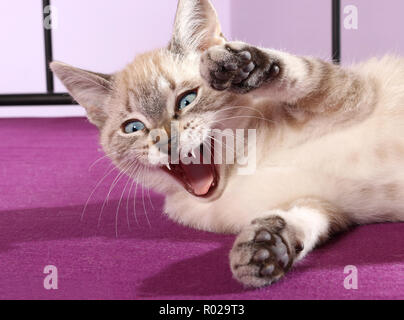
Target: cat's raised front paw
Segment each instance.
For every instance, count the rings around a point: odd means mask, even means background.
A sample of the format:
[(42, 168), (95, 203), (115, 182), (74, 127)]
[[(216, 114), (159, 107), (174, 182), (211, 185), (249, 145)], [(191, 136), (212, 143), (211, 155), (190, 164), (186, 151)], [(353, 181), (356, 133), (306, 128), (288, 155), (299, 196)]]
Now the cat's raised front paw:
[(291, 240), (286, 227), (286, 222), (281, 218), (277, 216), (272, 216), (266, 219), (260, 219), (253, 221), (251, 225), (244, 229), (238, 236), (230, 253), (230, 263), (233, 274), (236, 280), (249, 287), (261, 287), (272, 284), (282, 278), (285, 274), (292, 266), (297, 254), (302, 250), (302, 245), (298, 244)]
[(212, 47), (203, 54), (201, 58), (201, 64), (200, 71), (203, 78), (209, 83), (212, 88), (222, 91), (227, 89), (239, 93), (246, 93), (261, 86), (263, 82), (277, 77), (280, 72), (280, 64), (275, 59), (271, 59), (269, 55), (257, 48), (253, 47), (241, 42), (229, 42), (224, 45)]

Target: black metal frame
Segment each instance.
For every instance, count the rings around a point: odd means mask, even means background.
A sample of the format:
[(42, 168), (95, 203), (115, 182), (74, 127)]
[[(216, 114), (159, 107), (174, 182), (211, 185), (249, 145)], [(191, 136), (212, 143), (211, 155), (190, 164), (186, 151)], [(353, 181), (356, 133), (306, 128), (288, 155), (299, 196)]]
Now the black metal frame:
[(339, 64), (341, 61), (341, 1), (339, 0), (332, 0), (332, 58), (335, 63)]
[[(46, 78), (46, 93), (34, 94), (4, 94), (0, 95), (0, 106), (26, 106), (49, 105), (77, 105), (77, 102), (74, 101), (68, 93), (54, 93), (54, 77), (52, 72), (49, 67), (49, 63), (53, 61), (52, 28), (46, 28), (44, 24), (43, 31), (44, 29), (44, 43)], [(45, 8), (50, 5), (50, 0), (42, 0), (43, 21), (46, 17)]]
[[(39, 94), (0, 94), (0, 106), (26, 106), (49, 105), (78, 105), (67, 93), (54, 93), (54, 77), (52, 72), (49, 67), (50, 62), (53, 61), (52, 34), (51, 28), (44, 28), (44, 40), (46, 75), (46, 84), (47, 92)], [(332, 0), (332, 58), (335, 63), (340, 63), (341, 59), (341, 4), (340, 0)], [(50, 5), (50, 0), (43, 0), (42, 5), (43, 17), (46, 18), (45, 8)]]
[[(54, 60), (53, 59), (53, 52), (52, 37), (52, 33), (51, 28), (46, 28), (44, 23), (44, 35), (45, 53), (46, 75), (47, 92), (50, 93), (54, 93), (54, 80), (52, 72), (49, 67), (49, 63)], [(50, 0), (43, 0), (43, 21), (45, 21), (46, 17), (45, 8), (50, 5)]]

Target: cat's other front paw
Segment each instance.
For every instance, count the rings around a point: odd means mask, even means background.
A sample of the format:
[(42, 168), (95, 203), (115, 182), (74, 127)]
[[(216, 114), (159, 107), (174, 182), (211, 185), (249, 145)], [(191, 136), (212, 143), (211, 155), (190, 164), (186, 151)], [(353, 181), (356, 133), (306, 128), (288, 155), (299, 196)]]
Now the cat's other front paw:
[(266, 81), (277, 78), (280, 73), (280, 64), (274, 59), (264, 52), (257, 48), (253, 47), (241, 42), (230, 42), (223, 45), (212, 47), (202, 54), (200, 70), (202, 76), (209, 84), (213, 89), (221, 91), (228, 90), (238, 93), (245, 93), (258, 88)]
[(265, 219), (258, 219), (253, 222), (239, 234), (230, 253), (230, 263), (234, 278), (243, 284), (248, 287), (261, 287), (269, 285), (279, 280), (289, 271), (293, 264), (297, 255), (302, 249), (302, 245), (290, 239), (285, 220), (275, 215)]

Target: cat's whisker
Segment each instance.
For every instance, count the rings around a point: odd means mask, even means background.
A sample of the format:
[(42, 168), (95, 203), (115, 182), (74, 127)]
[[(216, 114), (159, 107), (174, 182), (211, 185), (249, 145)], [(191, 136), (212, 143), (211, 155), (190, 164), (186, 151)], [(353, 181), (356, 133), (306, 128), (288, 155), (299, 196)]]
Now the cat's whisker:
[(96, 160), (90, 165), (88, 170), (91, 171), (94, 166), (101, 161), (106, 158), (115, 154), (117, 154), (117, 152), (112, 152), (114, 153), (106, 154), (105, 155), (101, 157)]
[[(214, 153), (214, 157), (216, 154), (220, 160), (222, 156), (222, 154), (216, 149), (218, 148), (213, 148)], [(210, 145), (207, 145), (208, 141), (204, 141), (203, 144), (204, 145), (208, 148), (205, 149), (210, 150), (211, 150)], [(211, 151), (209, 151), (209, 156), (211, 156)], [(233, 154), (235, 154), (234, 148), (233, 150)], [(218, 141), (219, 145), (220, 144), (222, 143)], [(213, 138), (213, 139), (215, 138), (211, 137), (209, 138)], [(230, 148), (229, 146), (228, 148)], [(226, 145), (225, 146), (226, 148)]]
[(253, 119), (262, 120), (268, 122), (272, 124), (276, 124), (277, 122), (274, 121), (266, 118), (264, 118), (253, 116), (233, 116), (235, 117), (223, 118), (218, 119), (215, 121), (220, 121), (220, 122), (228, 120), (243, 118), (249, 119)]
[(265, 118), (264, 114), (259, 110), (258, 109), (246, 106), (230, 106), (232, 107), (228, 107), (215, 111), (215, 115), (219, 114), (221, 112), (229, 111), (233, 111), (235, 109), (244, 109), (253, 111), (259, 113), (261, 117)]
[[(137, 192), (139, 184), (139, 182), (144, 175), (144, 171), (146, 167), (142, 166), (143, 167), (139, 167), (143, 170), (139, 170), (138, 174), (137, 174), (135, 179), (136, 183), (133, 201), (134, 201), (133, 204), (134, 210), (133, 212), (135, 220), (138, 226), (139, 226), (139, 222), (137, 216), (136, 204), (137, 196)], [(143, 208), (145, 208), (144, 199), (144, 188), (142, 184), (141, 183), (142, 191), (142, 196), (143, 204)], [(145, 210), (146, 217), (147, 219), (147, 215)], [(140, 158), (140, 156), (137, 157)], [(150, 226), (150, 223), (149, 224)]]
[[(107, 201), (107, 198), (110, 192), (108, 192), (108, 194), (106, 198), (104, 200), (101, 208), (100, 211), (98, 219), (97, 228), (100, 228), (102, 217), (103, 211)], [(116, 176), (114, 179), (114, 180), (111, 185), (109, 190), (111, 191), (112, 189), (112, 185), (114, 185), (114, 183), (118, 178), (118, 177), (122, 176), (122, 172), (120, 171)]]
[[(233, 152), (234, 154), (235, 152), (234, 148), (231, 147), (225, 143), (223, 143), (219, 140), (215, 139), (217, 138), (211, 137), (211, 139), (212, 139), (218, 143), (220, 145), (218, 146), (223, 146), (227, 149)], [(215, 149), (217, 149), (216, 147)]]
[(232, 116), (228, 118), (221, 118), (217, 119), (207, 122), (207, 126), (208, 125), (219, 123), (222, 121), (235, 119), (240, 118), (250, 118), (263, 120), (268, 122), (272, 124), (277, 124), (278, 122), (267, 118), (264, 115), (260, 110), (250, 107), (238, 106), (232, 106), (234, 107), (229, 107), (222, 109), (219, 110), (214, 113), (214, 115), (220, 114), (220, 112), (231, 111), (234, 109), (244, 109), (251, 110), (255, 112), (257, 112), (262, 116), (260, 117), (253, 116), (251, 115), (246, 115)]
[[(212, 155), (210, 149), (211, 151), (210, 145), (206, 144), (208, 143), (208, 141), (204, 141), (203, 144), (206, 148), (207, 151), (208, 149), (209, 155), (207, 156), (211, 157)], [(216, 153), (219, 157), (220, 155), (217, 150), (213, 149), (214, 153), (214, 156)]]
[[(149, 201), (150, 204), (152, 209), (153, 209), (154, 212), (155, 208), (152, 202), (150, 192), (150, 188), (147, 188), (147, 193)], [(151, 173), (150, 172), (150, 168), (147, 168), (147, 174)]]
[(134, 217), (137, 224), (139, 227), (139, 222), (137, 217), (136, 206), (137, 192), (139, 183), (138, 183), (140, 176), (141, 171), (139, 171), (137, 175), (135, 181), (136, 179), (136, 183), (134, 195), (134, 204), (133, 202), (134, 210)]
[[(227, 137), (231, 139), (232, 139), (233, 145), (236, 145), (237, 141), (237, 137), (232, 133), (231, 134), (229, 133), (222, 132), (221, 134), (225, 137)], [(229, 147), (230, 149), (230, 146), (228, 146), (228, 142), (226, 138), (224, 141), (224, 145)], [(215, 139), (218, 143), (222, 144), (222, 141), (217, 141), (219, 140)], [(234, 149), (234, 148), (231, 147), (234, 152), (237, 152)]]
[[(134, 181), (136, 184), (134, 192), (133, 201), (133, 213), (135, 221), (138, 226), (140, 225), (137, 217), (136, 206), (137, 193), (139, 182), (140, 176), (142, 172), (142, 170), (139, 170), (139, 171), (134, 179)], [(142, 169), (142, 167), (139, 168)]]
[[(128, 192), (128, 195), (126, 203), (126, 214), (128, 222), (128, 227), (130, 226), (129, 217), (129, 201), (131, 196), (131, 192), (133, 188), (135, 181), (133, 174), (134, 175), (139, 166), (136, 166), (132, 172), (130, 177), (132, 181), (130, 188)], [(129, 230), (131, 231), (130, 227)]]
[(145, 181), (145, 177), (143, 174), (142, 179), (142, 200), (144, 212), (147, 222), (149, 226), (149, 228), (151, 228), (151, 224), (149, 219), (148, 216), (145, 203), (144, 196), (144, 189)]
[[(136, 163), (132, 162), (131, 166), (132, 170), (130, 174), (128, 174), (128, 178), (126, 183), (121, 194), (117, 207), (116, 211), (115, 220), (115, 230), (116, 236), (118, 239), (118, 219), (121, 203), (126, 190), (129, 183), (131, 179), (131, 174), (136, 167)], [(130, 229), (130, 225), (128, 217), (127, 218), (128, 225), (129, 231)]]
[[(235, 153), (234, 149), (229, 146), (224, 145), (219, 142), (218, 143), (226, 148), (226, 150), (230, 150), (230, 151), (234, 156), (235, 154)], [(223, 158), (223, 154), (219, 153), (220, 152), (216, 150), (216, 148), (214, 149), (216, 153), (219, 157), (219, 159), (222, 159)]]
[(117, 169), (116, 167), (113, 167), (111, 170), (100, 179), (93, 190), (90, 194), (86, 202), (81, 215), (80, 221), (82, 222), (84, 217), (85, 212), (92, 197), (95, 192), (101, 184), (113, 171)]
[(128, 184), (130, 180), (129, 176), (127, 180), (127, 181), (124, 187), (117, 205), (117, 207), (115, 215), (115, 235), (117, 239), (118, 237), (118, 219), (120, 208), (121, 202), (123, 198), (125, 192)]
[(103, 212), (108, 201), (111, 193), (116, 185), (120, 180), (126, 173), (127, 171), (132, 165), (134, 161), (131, 161), (128, 166), (118, 174), (112, 183), (108, 193), (105, 199), (101, 208), (98, 220), (98, 227), (100, 227), (100, 225), (102, 217)]
[(216, 138), (212, 136), (209, 137), (212, 139), (220, 145), (220, 146), (223, 145), (226, 147), (224, 148), (230, 148), (230, 151), (233, 151), (234, 154), (235, 152), (234, 148), (231, 147), (227, 145), (227, 140), (226, 143), (223, 144), (222, 141), (221, 141)]
[(231, 132), (222, 131), (221, 133), (220, 131), (221, 135), (232, 138), (233, 138), (234, 140), (235, 136), (233, 132), (229, 133)]

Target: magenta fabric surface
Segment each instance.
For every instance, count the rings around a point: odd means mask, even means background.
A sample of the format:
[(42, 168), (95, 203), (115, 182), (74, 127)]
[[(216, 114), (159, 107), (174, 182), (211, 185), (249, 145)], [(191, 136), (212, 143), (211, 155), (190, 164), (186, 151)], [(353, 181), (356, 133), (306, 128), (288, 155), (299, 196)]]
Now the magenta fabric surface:
[[(245, 289), (232, 279), (228, 263), (228, 254), (234, 237), (196, 231), (171, 223), (162, 212), (163, 198), (139, 187), (137, 191), (135, 220), (133, 196), (127, 201), (131, 184), (127, 184), (126, 193), (119, 201), (128, 179), (123, 178), (116, 184), (102, 213), (102, 204), (118, 172), (114, 171), (93, 191), (98, 182), (111, 168), (109, 160), (99, 158), (104, 156), (99, 149), (96, 129), (83, 119), (7, 119), (0, 122), (0, 299), (304, 299), (404, 299), (404, 224), (383, 224), (358, 227), (349, 233), (340, 236), (312, 253), (280, 282), (268, 288), (257, 290)], [(43, 285), (45, 268), (48, 264), (58, 267), (58, 290), (46, 290)], [(349, 264), (358, 268), (358, 290), (344, 289), (344, 268)], [(93, 192), (82, 218), (83, 206)]]

